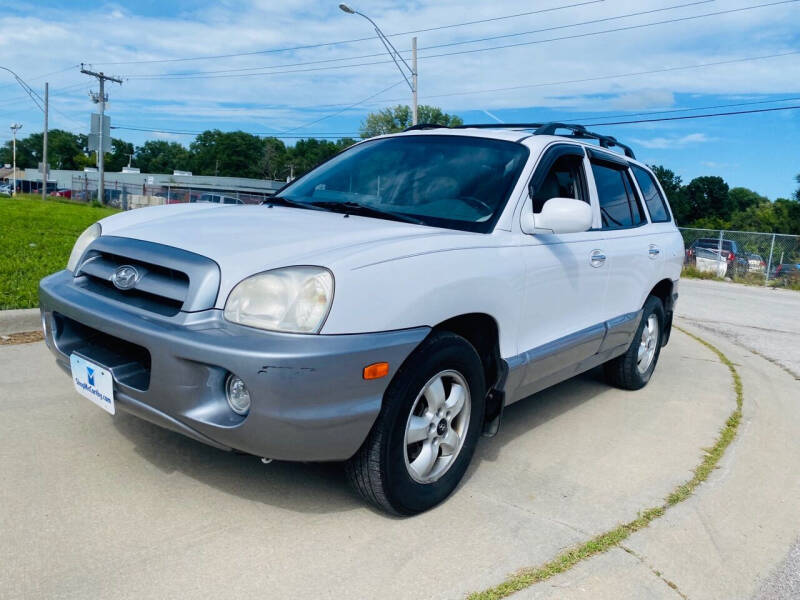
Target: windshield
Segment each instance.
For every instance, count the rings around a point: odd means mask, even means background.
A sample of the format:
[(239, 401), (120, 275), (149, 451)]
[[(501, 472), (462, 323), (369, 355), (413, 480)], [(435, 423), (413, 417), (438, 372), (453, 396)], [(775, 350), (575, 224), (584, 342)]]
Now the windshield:
[[(328, 208), (360, 205), (386, 213), (407, 217), (427, 225), (486, 233), (491, 231), (502, 210), (529, 155), (528, 149), (521, 144), (498, 140), (460, 136), (416, 135), (394, 137), (365, 142), (343, 152), (286, 187), (279, 195), (292, 201)], [(368, 216), (379, 216), (376, 211)]]

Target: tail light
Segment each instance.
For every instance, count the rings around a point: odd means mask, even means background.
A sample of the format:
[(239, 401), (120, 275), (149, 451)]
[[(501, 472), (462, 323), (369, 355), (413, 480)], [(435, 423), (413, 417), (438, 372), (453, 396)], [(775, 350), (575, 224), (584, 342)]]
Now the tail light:
[(735, 260), (735, 256), (734, 252), (730, 252), (727, 258), (728, 261), (732, 261)]

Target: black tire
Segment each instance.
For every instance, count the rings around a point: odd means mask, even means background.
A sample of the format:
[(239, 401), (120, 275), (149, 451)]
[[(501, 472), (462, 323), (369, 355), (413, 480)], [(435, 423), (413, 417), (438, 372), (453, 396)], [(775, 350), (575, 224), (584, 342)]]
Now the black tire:
[[(349, 482), (363, 498), (381, 510), (398, 515), (410, 515), (425, 511), (447, 498), (460, 482), (472, 458), (482, 426), (486, 391), (482, 363), (474, 347), (463, 338), (453, 333), (443, 331), (433, 333), (415, 350), (398, 371), (384, 394), (381, 411), (367, 438), (355, 455), (346, 464), (345, 470)], [(441, 372), (449, 370), (459, 372), (469, 388), (470, 404), (469, 418), (461, 447), (449, 467), (438, 480), (430, 483), (419, 483), (412, 478), (406, 465), (406, 425), (417, 397), (431, 379)]]
[[(622, 389), (635, 390), (643, 388), (649, 381), (658, 361), (662, 344), (665, 320), (665, 315), (662, 301), (657, 297), (649, 296), (644, 304), (642, 317), (633, 339), (630, 345), (624, 354), (609, 361), (604, 364), (604, 369), (607, 381), (611, 384)], [(638, 359), (638, 353), (644, 329), (647, 325), (651, 315), (654, 316), (658, 327), (656, 336), (654, 353), (647, 369), (642, 372), (639, 368)]]

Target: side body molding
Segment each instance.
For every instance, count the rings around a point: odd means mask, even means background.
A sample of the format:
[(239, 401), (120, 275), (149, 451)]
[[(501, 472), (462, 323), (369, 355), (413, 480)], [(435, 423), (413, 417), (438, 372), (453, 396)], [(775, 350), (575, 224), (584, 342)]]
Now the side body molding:
[(505, 390), (506, 405), (510, 404), (595, 367), (625, 352), (633, 339), (640, 322), (642, 310), (628, 313), (563, 337), (543, 345), (506, 359), (509, 370)]

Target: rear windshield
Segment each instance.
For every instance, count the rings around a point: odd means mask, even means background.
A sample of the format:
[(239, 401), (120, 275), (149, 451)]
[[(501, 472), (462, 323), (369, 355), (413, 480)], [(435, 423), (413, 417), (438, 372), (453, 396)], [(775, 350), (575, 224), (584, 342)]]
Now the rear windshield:
[[(697, 241), (696, 246), (706, 248), (713, 248), (717, 249), (720, 248), (720, 241), (717, 239), (701, 239)], [(721, 249), (730, 251), (732, 248), (732, 242), (727, 240), (722, 240)]]
[(413, 218), (426, 225), (486, 233), (492, 230), (503, 209), (529, 155), (528, 148), (518, 143), (492, 139), (441, 135), (412, 135), (386, 138), (365, 142), (343, 152), (286, 187), (279, 195), (293, 201), (323, 206), (333, 204), (359, 203), (384, 212)]

